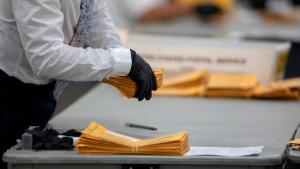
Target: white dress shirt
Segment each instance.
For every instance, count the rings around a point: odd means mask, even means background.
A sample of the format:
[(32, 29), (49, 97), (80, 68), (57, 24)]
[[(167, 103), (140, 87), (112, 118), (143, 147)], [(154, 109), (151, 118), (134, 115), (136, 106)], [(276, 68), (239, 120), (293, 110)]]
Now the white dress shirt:
[(0, 69), (9, 75), (17, 78), (25, 83), (42, 84), (47, 84), (53, 79), (77, 81), (97, 81), (115, 74), (127, 75), (131, 67), (131, 59), (130, 50), (122, 47), (121, 41), (110, 16), (106, 5), (105, 0), (95, 0), (94, 13), (91, 32), (87, 42), (88, 48), (76, 48), (68, 45), (72, 38), (78, 22), (80, 14), (80, 6), (81, 0), (0, 0)]

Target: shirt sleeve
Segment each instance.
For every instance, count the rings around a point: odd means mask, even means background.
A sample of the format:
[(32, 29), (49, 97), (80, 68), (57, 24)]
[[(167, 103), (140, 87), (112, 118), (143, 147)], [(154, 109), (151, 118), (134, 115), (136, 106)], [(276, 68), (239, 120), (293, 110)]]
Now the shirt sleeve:
[(63, 31), (64, 16), (62, 12), (59, 0), (12, 0), (13, 10), (18, 29), (27, 59), (33, 71), (37, 76), (50, 79), (57, 79), (77, 81), (97, 81), (110, 76), (113, 74), (120, 74), (125, 75), (129, 72), (128, 67), (131, 63), (131, 59), (120, 59), (122, 54), (126, 53), (127, 49), (119, 48), (86, 48), (86, 49), (74, 47), (64, 44), (64, 36)]
[(93, 28), (90, 33), (90, 37), (88, 39), (88, 46), (92, 47), (93, 48), (98, 48), (111, 49), (113, 53), (113, 54), (118, 61), (117, 72), (126, 72), (126, 74), (128, 74), (130, 70), (131, 66), (131, 54), (129, 49), (123, 48), (119, 34), (118, 34), (112, 19), (109, 13), (109, 9), (108, 8), (105, 0), (98, 0), (96, 1), (95, 2), (95, 6), (93, 16), (92, 28)]

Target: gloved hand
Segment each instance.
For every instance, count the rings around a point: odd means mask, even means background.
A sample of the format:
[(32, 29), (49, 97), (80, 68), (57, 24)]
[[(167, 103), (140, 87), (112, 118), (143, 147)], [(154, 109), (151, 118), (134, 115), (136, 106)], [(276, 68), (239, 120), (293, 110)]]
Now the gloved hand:
[(156, 78), (152, 69), (148, 63), (140, 56), (133, 50), (129, 50), (131, 51), (132, 63), (131, 69), (129, 74), (128, 75), (130, 79), (134, 81), (137, 85), (137, 91), (135, 95), (136, 98), (140, 101), (144, 100), (142, 99), (150, 100), (152, 96), (152, 90), (157, 90), (157, 85)]

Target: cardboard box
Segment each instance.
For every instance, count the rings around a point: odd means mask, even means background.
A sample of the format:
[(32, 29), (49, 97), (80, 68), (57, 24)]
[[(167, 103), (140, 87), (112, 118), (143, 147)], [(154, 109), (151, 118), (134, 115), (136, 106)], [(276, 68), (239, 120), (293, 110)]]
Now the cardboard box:
[(190, 37), (154, 35), (136, 34), (131, 34), (127, 42), (126, 46), (135, 50), (149, 62), (154, 67), (163, 67), (167, 75), (180, 73), (194, 70), (203, 69), (220, 72), (228, 72), (251, 73), (257, 76), (262, 83), (267, 83), (278, 79), (282, 77), (290, 45), (289, 43), (251, 42), (233, 41), (231, 40), (210, 39)]

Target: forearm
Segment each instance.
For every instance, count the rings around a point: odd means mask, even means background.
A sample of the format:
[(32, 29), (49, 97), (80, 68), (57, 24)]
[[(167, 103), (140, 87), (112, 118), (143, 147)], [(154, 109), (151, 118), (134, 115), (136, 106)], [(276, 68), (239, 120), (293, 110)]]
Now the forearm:
[(36, 51), (29, 52), (28, 59), (34, 73), (38, 76), (43, 78), (52, 79), (57, 79), (75, 81), (99, 81), (105, 78), (115, 74), (119, 74), (126, 75), (130, 70), (131, 62), (130, 53), (128, 49), (116, 48), (107, 49), (77, 48), (62, 44), (58, 45), (49, 45), (49, 49), (45, 49), (44, 51), (36, 49)]
[[(27, 60), (33, 72), (39, 77), (47, 79), (55, 79), (79, 81), (94, 81), (101, 80), (113, 74), (121, 74), (126, 75), (129, 73), (131, 65), (131, 57), (129, 49), (120, 48), (119, 39), (106, 41), (106, 40), (99, 41), (99, 44), (92, 48), (82, 48), (70, 46), (64, 43), (64, 36), (62, 28), (64, 23), (64, 16), (60, 8), (60, 4), (59, 0), (12, 0), (16, 22), (18, 26), (18, 30)], [(109, 39), (109, 37), (98, 37), (104, 39)], [(108, 36), (116, 33), (113, 32), (106, 36)], [(27, 8), (20, 10), (26, 5)], [(100, 20), (106, 18), (97, 18)], [(105, 33), (109, 32), (108, 29)]]

